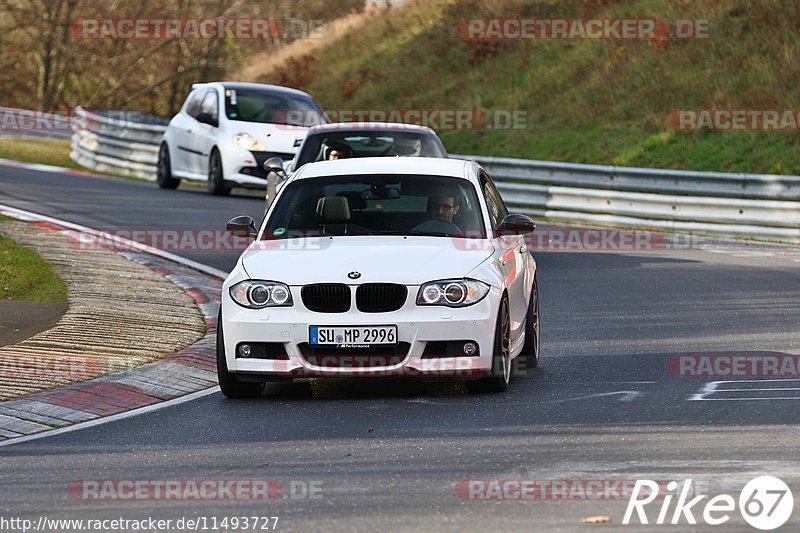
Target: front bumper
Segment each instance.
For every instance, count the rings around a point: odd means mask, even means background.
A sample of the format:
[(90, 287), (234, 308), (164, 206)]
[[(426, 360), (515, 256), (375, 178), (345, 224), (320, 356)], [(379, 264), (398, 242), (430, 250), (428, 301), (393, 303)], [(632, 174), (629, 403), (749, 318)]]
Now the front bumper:
[(279, 157), (285, 161), (291, 160), (295, 154), (263, 151), (251, 151), (236, 147), (232, 147), (224, 151), (223, 158), (223, 168), (226, 174), (224, 179), (241, 187), (265, 189), (267, 181), (267, 173), (263, 166), (264, 162), (271, 157)]
[[(435, 306), (417, 306), (414, 300), (419, 288), (409, 286), (407, 302), (397, 311), (386, 313), (364, 313), (353, 308), (345, 313), (321, 313), (309, 311), (303, 306), (299, 287), (291, 287), (294, 307), (256, 310), (241, 307), (233, 301), (227, 291), (222, 292), (222, 323), (227, 365), (230, 372), (245, 375), (271, 377), (385, 377), (404, 376), (435, 377), (478, 377), (490, 369), (491, 365), (499, 293), (494, 287), (482, 301), (465, 308), (451, 308)], [(333, 326), (362, 326), (397, 325), (398, 345), (396, 349), (374, 346), (370, 349), (324, 348), (315, 350), (308, 346), (310, 325)], [(237, 347), (243, 343), (281, 343), (286, 356), (278, 360), (237, 357)], [(433, 355), (425, 350), (429, 342), (468, 341), (478, 344), (478, 355), (468, 356), (450, 351)]]

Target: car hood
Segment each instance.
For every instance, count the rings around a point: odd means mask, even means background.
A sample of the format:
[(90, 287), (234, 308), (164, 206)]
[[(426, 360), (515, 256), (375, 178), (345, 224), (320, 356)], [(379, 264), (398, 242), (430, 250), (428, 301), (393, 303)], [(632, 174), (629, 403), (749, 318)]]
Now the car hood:
[(307, 128), (298, 127), (273, 124), (238, 121), (230, 121), (230, 130), (233, 135), (241, 133), (247, 133), (266, 145), (266, 151), (271, 152), (284, 153), (288, 154), (295, 153), (297, 149), (295, 145), (296, 140), (300, 138), (300, 143), (305, 137), (307, 132)]
[[(242, 255), (242, 265), (251, 279), (262, 279), (282, 282), (295, 286), (316, 283), (341, 283), (356, 284), (374, 282), (390, 282), (408, 285), (418, 285), (428, 281), (464, 276), (492, 255), (493, 250), (485, 245), (486, 241), (429, 237), (371, 237), (343, 237), (312, 238), (289, 240), (255, 241)], [(354, 272), (360, 273), (360, 277), (353, 279), (347, 275)]]

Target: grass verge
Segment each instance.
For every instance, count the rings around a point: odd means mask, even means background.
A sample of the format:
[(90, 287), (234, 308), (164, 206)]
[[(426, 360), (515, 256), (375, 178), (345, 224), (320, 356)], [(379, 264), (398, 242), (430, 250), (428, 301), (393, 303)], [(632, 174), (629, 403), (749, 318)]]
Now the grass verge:
[(32, 163), (46, 164), (74, 169), (83, 169), (82, 167), (70, 159), (70, 139), (44, 139), (22, 138), (0, 138), (0, 158)]
[(0, 298), (3, 299), (61, 303), (67, 303), (67, 287), (63, 280), (56, 274), (51, 265), (35, 252), (0, 234)]
[[(70, 141), (62, 139), (0, 138), (0, 158), (29, 163), (45, 164), (89, 172), (97, 175), (108, 176), (136, 181), (150, 181), (143, 178), (88, 169), (72, 161), (69, 156), (70, 150)], [(180, 187), (206, 188), (206, 184), (183, 180)]]
[[(523, 112), (527, 120), (518, 128), (439, 131), (450, 153), (503, 156), (584, 163), (716, 171), (800, 174), (800, 138), (795, 131), (681, 131), (668, 120), (674, 110), (797, 110), (800, 106), (798, 63), (800, 45), (796, 29), (800, 16), (799, 4), (778, 0), (697, 0), (693, 1), (655, 0), (429, 0), (390, 9), (314, 53), (298, 80), (329, 110), (486, 110), (490, 112)], [(460, 38), (458, 30), (468, 20), (505, 17), (531, 19), (612, 19), (655, 18), (673, 25), (679, 20), (699, 21), (709, 26), (707, 37), (690, 39), (666, 37), (650, 40), (581, 39), (472, 41)], [(274, 73), (258, 79), (267, 82), (279, 79)]]

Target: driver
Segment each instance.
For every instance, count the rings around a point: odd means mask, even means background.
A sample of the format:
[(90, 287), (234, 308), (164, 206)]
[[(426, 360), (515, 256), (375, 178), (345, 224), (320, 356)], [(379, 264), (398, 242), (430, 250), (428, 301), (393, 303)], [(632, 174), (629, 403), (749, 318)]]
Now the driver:
[(353, 157), (353, 150), (348, 143), (336, 141), (327, 141), (324, 143), (328, 146), (327, 160), (336, 160), (349, 158)]
[(454, 216), (457, 214), (460, 208), (460, 202), (458, 196), (434, 196), (429, 198), (427, 206), (428, 215), (435, 220), (442, 220), (452, 224)]

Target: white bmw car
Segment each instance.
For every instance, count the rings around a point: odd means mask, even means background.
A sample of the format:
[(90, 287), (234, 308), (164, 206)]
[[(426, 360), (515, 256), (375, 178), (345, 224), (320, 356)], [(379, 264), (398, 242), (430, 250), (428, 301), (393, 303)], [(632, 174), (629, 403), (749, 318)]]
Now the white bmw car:
[(238, 217), (228, 222), (228, 231), (256, 236), (224, 283), (217, 332), (217, 363), (220, 388), (227, 397), (260, 396), (265, 382), (306, 377), (364, 377), (405, 376), (466, 379), (470, 391), (505, 391), (513, 368), (533, 368), (539, 363), (539, 303), (535, 261), (528, 250), (526, 236), (535, 230), (534, 222), (526, 215), (510, 214), (488, 174), (477, 163), (452, 159), (403, 157), (348, 159), (310, 163), (293, 173), (276, 197), (258, 231), (251, 217)]
[(206, 182), (210, 193), (216, 195), (228, 195), (233, 187), (266, 188), (268, 172), (263, 168), (266, 160), (277, 157), (286, 162), (292, 159), (305, 136), (309, 126), (329, 122), (321, 107), (306, 93), (293, 89), (269, 85), (247, 83), (216, 82), (195, 85), (178, 114), (170, 121), (159, 147), (157, 170), (157, 183), (161, 188), (176, 189), (183, 179)]

